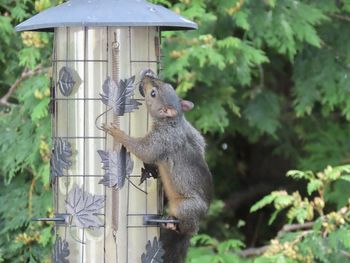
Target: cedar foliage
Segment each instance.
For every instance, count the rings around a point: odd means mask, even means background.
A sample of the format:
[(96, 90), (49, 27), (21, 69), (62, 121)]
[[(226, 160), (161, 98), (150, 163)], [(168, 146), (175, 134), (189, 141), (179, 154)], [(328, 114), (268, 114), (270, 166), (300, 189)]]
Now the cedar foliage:
[[(300, 237), (300, 232), (292, 233), (292, 237), (274, 239), (267, 255), (257, 258), (254, 262), (346, 262), (350, 246), (349, 225), (342, 214), (338, 216), (340, 209), (347, 206), (347, 180), (330, 179), (326, 182), (313, 174), (294, 184), (294, 179), (286, 181), (283, 176), (287, 170), (294, 169), (319, 171), (328, 165), (336, 166), (349, 163), (350, 153), (349, 137), (350, 133), (349, 67), (350, 59), (350, 0), (260, 0), (184, 0), (178, 1), (154, 0), (199, 23), (199, 30), (187, 32), (164, 32), (164, 65), (163, 77), (172, 82), (180, 95), (195, 101), (196, 108), (187, 115), (191, 122), (206, 135), (208, 143), (208, 160), (215, 178), (217, 199), (202, 230), (212, 236), (198, 236), (192, 242), (198, 245), (189, 255), (189, 262), (245, 262), (238, 256), (244, 242), (249, 246), (265, 244), (285, 222), (296, 220), (302, 222), (310, 220), (320, 222), (324, 217), (314, 211), (313, 196), (322, 186), (324, 190), (321, 199), (325, 204), (324, 215), (334, 213), (330, 230), (325, 234), (325, 228), (315, 227), (309, 235)], [(49, 187), (50, 125), (47, 109), (50, 71), (24, 79), (9, 100), (10, 106), (0, 105), (0, 262), (48, 262), (52, 238), (51, 231), (52, 225), (31, 223), (30, 217), (51, 216), (51, 191)], [(32, 15), (61, 1), (50, 0), (21, 1), (0, 0), (0, 96), (4, 95), (23, 73), (50, 66), (52, 35), (43, 33), (15, 33), (13, 26)], [(255, 213), (249, 214), (247, 210), (262, 195), (279, 188), (252, 209), (262, 208), (260, 215), (272, 214), (271, 227), (260, 225), (266, 232), (260, 232), (258, 239), (252, 240), (249, 228), (253, 228), (258, 219)], [(244, 192), (253, 193), (251, 198), (236, 207), (237, 199), (245, 197)], [(296, 250), (295, 240), (302, 241), (304, 245)], [(290, 205), (287, 215), (278, 212)], [(274, 202), (275, 209), (264, 205)], [(283, 246), (289, 254), (280, 252)], [(259, 194), (255, 189), (263, 186)]]

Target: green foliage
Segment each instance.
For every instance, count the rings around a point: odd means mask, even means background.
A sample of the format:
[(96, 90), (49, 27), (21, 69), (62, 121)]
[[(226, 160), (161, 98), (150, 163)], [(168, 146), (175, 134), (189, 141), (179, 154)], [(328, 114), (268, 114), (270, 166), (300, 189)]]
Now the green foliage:
[(277, 95), (271, 92), (266, 92), (258, 94), (254, 99), (249, 102), (245, 110), (244, 114), (248, 121), (249, 125), (253, 128), (260, 129), (261, 132), (270, 134), (274, 135), (277, 129), (280, 125), (278, 120), (280, 115), (280, 104)]
[[(261, 1), (257, 3), (253, 1), (220, 1), (183, 1), (174, 5), (173, 9), (185, 16), (195, 20), (201, 27), (196, 32), (168, 34), (168, 39), (165, 43), (166, 54), (164, 63), (171, 66), (166, 67), (164, 73), (165, 77), (178, 83), (178, 90), (181, 95), (189, 94), (197, 97), (201, 94), (199, 101), (208, 105), (208, 98), (212, 99), (221, 90), (226, 88), (226, 98), (233, 101), (238, 109), (233, 113), (244, 112), (242, 121), (246, 120), (248, 125), (262, 134), (266, 133), (274, 135), (280, 126), (281, 102), (279, 91), (271, 89), (265, 82), (263, 63), (275, 63), (276, 57), (266, 55), (276, 52), (295, 62), (295, 69), (293, 74), (296, 84), (293, 90), (296, 94), (294, 104), (297, 116), (312, 108), (311, 103), (317, 101), (318, 92), (313, 92), (317, 87), (316, 80), (325, 87), (330, 85), (320, 77), (320, 70), (324, 72), (324, 78), (333, 78), (334, 74), (328, 68), (323, 66), (329, 64), (321, 62), (323, 57), (329, 59), (334, 59), (336, 53), (330, 53), (339, 48), (347, 49), (344, 39), (346, 35), (337, 33), (333, 26), (343, 26), (348, 28), (346, 23), (342, 21), (332, 21), (329, 15), (342, 11), (337, 6), (329, 4), (303, 1)], [(215, 103), (216, 111), (206, 111), (206, 107), (198, 110), (207, 118), (197, 122), (197, 126), (207, 132), (224, 132), (229, 126), (227, 120), (231, 118), (230, 109), (221, 97), (220, 103)], [(333, 83), (332, 87), (327, 87), (332, 94), (322, 94), (318, 96), (326, 102), (334, 95), (333, 86), (338, 84)], [(331, 68), (339, 75), (345, 76), (345, 68), (339, 71), (339, 66)], [(344, 80), (338, 90), (344, 90), (347, 84)], [(299, 64), (299, 60), (304, 60), (308, 65)], [(200, 116), (194, 113), (193, 119), (198, 120)], [(332, 99), (334, 105), (341, 105), (336, 100)], [(340, 52), (344, 58), (348, 52)], [(219, 118), (221, 125), (214, 121)], [(337, 40), (332, 34), (344, 41)], [(236, 95), (232, 94), (227, 87), (231, 89)], [(318, 64), (311, 66), (312, 61)], [(325, 38), (329, 51), (327, 51)], [(345, 99), (346, 95), (340, 98)]]
[[(346, 13), (348, 5), (346, 1), (336, 4), (329, 1), (240, 1), (236, 0), (222, 1), (196, 1), (184, 0), (174, 4), (171, 9), (198, 22), (199, 30), (187, 32), (165, 33), (164, 50), (164, 77), (173, 82), (179, 94), (195, 100), (196, 109), (188, 114), (189, 119), (203, 132), (222, 141), (228, 140), (232, 135), (238, 134), (252, 143), (263, 141), (272, 146), (276, 155), (285, 156), (298, 168), (318, 170), (327, 165), (339, 165), (348, 159), (350, 150), (349, 139), (349, 124), (346, 120), (348, 108), (348, 68), (347, 63), (349, 59), (348, 36), (349, 24)], [(213, 149), (214, 164), (219, 158), (217, 152)]]
[(279, 192), (275, 191), (277, 192), (272, 192), (271, 194), (266, 196), (251, 207), (250, 212), (255, 212), (260, 209), (264, 207), (269, 204), (273, 203), (273, 201), (276, 205), (281, 205), (283, 208), (290, 205), (293, 198), (290, 197), (285, 191)]
[[(318, 262), (349, 262), (348, 253), (350, 242), (350, 219), (349, 221), (350, 210), (349, 203), (339, 210), (330, 212), (325, 214), (325, 205), (324, 192), (336, 182), (342, 180), (349, 182), (349, 177), (350, 165), (346, 165), (333, 168), (329, 166), (322, 172), (316, 173), (309, 171), (305, 172), (301, 171), (291, 171), (286, 174), (297, 180), (302, 179), (307, 180), (308, 198), (301, 199), (300, 194), (296, 192), (289, 196), (286, 192), (273, 192), (256, 203), (250, 210), (255, 211), (264, 207), (269, 204), (274, 203), (276, 211), (280, 211), (285, 208), (290, 206), (286, 216), (290, 222), (294, 220), (301, 224), (308, 220), (309, 221), (314, 220), (312, 230), (303, 230), (302, 227), (289, 238), (285, 239), (286, 234), (278, 235), (279, 239), (272, 240), (271, 244), (261, 259), (256, 259), (257, 262), (266, 262), (271, 262), (268, 260), (281, 260), (281, 262), (314, 262), (315, 259)], [(290, 197), (279, 206), (278, 199), (286, 196)], [(313, 210), (319, 214), (318, 218), (314, 219)], [(310, 196), (315, 191), (319, 192), (317, 196)], [(349, 200), (350, 194), (344, 194)]]
[[(302, 116), (306, 114), (310, 114), (313, 108), (318, 104), (322, 105), (323, 114), (328, 115), (335, 111), (339, 110), (348, 121), (350, 117), (349, 108), (349, 102), (344, 97), (344, 91), (349, 85), (347, 62), (349, 53), (348, 48), (343, 45), (344, 41), (349, 29), (346, 24), (331, 23), (326, 27), (322, 27), (324, 46), (322, 50), (314, 49), (305, 50), (302, 55), (296, 58), (294, 76), (293, 76), (296, 86), (294, 91), (295, 97), (295, 108), (298, 116)], [(344, 34), (335, 34), (339, 29)], [(324, 66), (324, 65), (327, 65), (327, 71)]]
[(51, 36), (43, 33), (25, 33), (19, 34), (14, 31), (14, 26), (22, 20), (29, 17), (34, 13), (57, 3), (56, 1), (35, 1), (34, 5), (29, 1), (10, 1), (2, 0), (0, 4), (0, 90), (1, 97), (13, 85), (18, 85), (15, 92), (9, 100), (10, 106), (0, 108), (0, 178), (0, 230), (0, 262), (50, 262), (50, 254), (52, 243), (52, 225), (31, 222), (31, 218), (35, 217), (52, 216), (51, 190), (49, 186), (50, 129), (50, 120), (48, 114), (49, 90), (49, 81), (48, 70), (50, 66), (51, 42)]
[[(286, 215), (290, 222), (295, 221), (299, 224), (289, 225), (285, 225), (275, 238), (271, 240), (269, 245), (260, 248), (261, 252), (256, 252), (256, 256), (251, 258), (247, 257), (249, 250), (241, 250), (245, 247), (241, 241), (233, 239), (221, 242), (207, 235), (199, 235), (191, 239), (192, 247), (189, 253), (188, 262), (230, 262), (273, 263), (277, 262), (292, 263), (303, 263), (320, 262), (324, 263), (343, 262), (349, 262), (350, 236), (350, 202), (340, 209), (337, 211), (330, 210), (326, 215), (325, 210), (324, 190), (336, 182), (344, 179), (349, 184), (349, 165), (335, 167), (328, 167), (323, 171), (318, 173), (298, 171), (291, 171), (286, 174), (296, 180), (303, 179), (309, 181), (308, 188), (310, 183), (319, 178), (320, 186), (316, 187), (318, 192), (318, 196), (311, 196), (311, 191), (308, 198), (301, 198), (300, 192), (294, 192), (291, 196), (285, 191), (275, 191), (258, 201), (251, 209), (252, 212), (259, 210), (270, 204), (274, 204), (276, 213), (288, 208)], [(314, 217), (313, 210), (318, 213), (318, 217)], [(346, 197), (350, 200), (350, 193), (346, 194)], [(305, 220), (310, 221), (305, 224)]]
[[(324, 214), (325, 198), (324, 194), (330, 186), (332, 184), (336, 181), (341, 180), (350, 181), (349, 179), (350, 165), (343, 165), (345, 166), (333, 167), (335, 168), (329, 166), (322, 172), (316, 174), (311, 171), (305, 171), (292, 170), (287, 173), (287, 176), (298, 180), (303, 179), (307, 181), (307, 192), (310, 198), (302, 198), (300, 192), (294, 192), (293, 194), (289, 194), (285, 191), (275, 191), (263, 198), (252, 206), (250, 210), (251, 212), (255, 212), (260, 209), (268, 205), (273, 203), (277, 213), (286, 208), (288, 208), (287, 217), (290, 223), (295, 220), (299, 223), (303, 223), (314, 219), (314, 211), (318, 212), (321, 216)], [(275, 219), (277, 214), (273, 213), (269, 223), (272, 223)], [(318, 192), (318, 196), (311, 199), (312, 195), (316, 191)]]
[[(261, 44), (265, 42), (268, 46), (273, 48), (278, 52), (287, 56), (291, 59), (293, 59), (302, 46), (302, 43), (306, 43), (317, 47), (321, 47), (321, 40), (317, 33), (315, 26), (327, 20), (326, 15), (319, 9), (314, 7), (311, 3), (306, 3), (302, 1), (295, 2), (287, 1), (278, 1), (272, 6), (266, 8), (269, 10), (260, 15), (250, 16), (252, 24), (260, 26), (256, 27), (252, 27), (248, 34), (257, 44)], [(256, 6), (249, 12), (256, 14), (258, 10), (262, 8), (265, 4), (262, 2)]]
[[(350, 238), (349, 231), (350, 229), (348, 223), (338, 228), (322, 239), (319, 232), (313, 231), (307, 234), (304, 238), (298, 245), (298, 251), (301, 255), (305, 257), (305, 262), (312, 262), (311, 260), (324, 263), (339, 262), (349, 262), (349, 258), (348, 255)], [(299, 260), (298, 262), (304, 262)]]
[(207, 235), (199, 235), (192, 238), (191, 241), (192, 246), (189, 251), (187, 261), (189, 263), (201, 263), (199, 262), (208, 263), (225, 263), (252, 262), (249, 260), (245, 260), (239, 257), (236, 252), (242, 249), (244, 245), (241, 241), (233, 239), (221, 242)]

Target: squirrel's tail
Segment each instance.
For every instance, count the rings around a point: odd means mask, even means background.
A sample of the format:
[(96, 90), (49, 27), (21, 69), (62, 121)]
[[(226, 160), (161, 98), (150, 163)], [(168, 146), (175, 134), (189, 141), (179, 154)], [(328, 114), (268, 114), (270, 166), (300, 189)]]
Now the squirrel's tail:
[(186, 258), (187, 252), (190, 242), (190, 236), (188, 235), (181, 234), (175, 231), (167, 229), (161, 228), (160, 241), (162, 242), (165, 253), (163, 257), (164, 263), (184, 263)]

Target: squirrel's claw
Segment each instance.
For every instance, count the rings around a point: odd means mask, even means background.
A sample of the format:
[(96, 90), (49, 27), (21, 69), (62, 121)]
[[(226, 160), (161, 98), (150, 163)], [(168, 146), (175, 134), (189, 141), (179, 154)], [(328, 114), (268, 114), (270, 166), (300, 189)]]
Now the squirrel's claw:
[[(179, 227), (178, 223), (164, 223), (163, 222), (162, 227), (169, 230), (173, 230), (174, 231), (179, 232)], [(169, 216), (165, 219), (170, 220), (177, 219), (177, 218), (173, 216)]]
[(103, 123), (101, 127), (101, 129), (107, 133), (112, 135), (113, 131), (116, 127), (111, 124), (111, 126), (106, 125), (108, 124)]
[(172, 230), (178, 232), (177, 225), (173, 223), (165, 223), (164, 225), (163, 223), (163, 228), (170, 230)]
[(108, 128), (106, 124), (104, 122), (101, 127), (102, 130), (106, 132), (107, 132)]
[(119, 129), (118, 125), (114, 123), (110, 123), (111, 126), (115, 129)]

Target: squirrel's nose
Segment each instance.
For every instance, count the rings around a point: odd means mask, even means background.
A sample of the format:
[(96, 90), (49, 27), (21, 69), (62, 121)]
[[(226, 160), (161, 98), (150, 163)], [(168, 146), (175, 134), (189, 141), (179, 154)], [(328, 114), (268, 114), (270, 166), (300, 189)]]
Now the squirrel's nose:
[(157, 74), (156, 74), (150, 69), (145, 69), (140, 72), (141, 79), (142, 81), (145, 77), (156, 78), (157, 78)]

